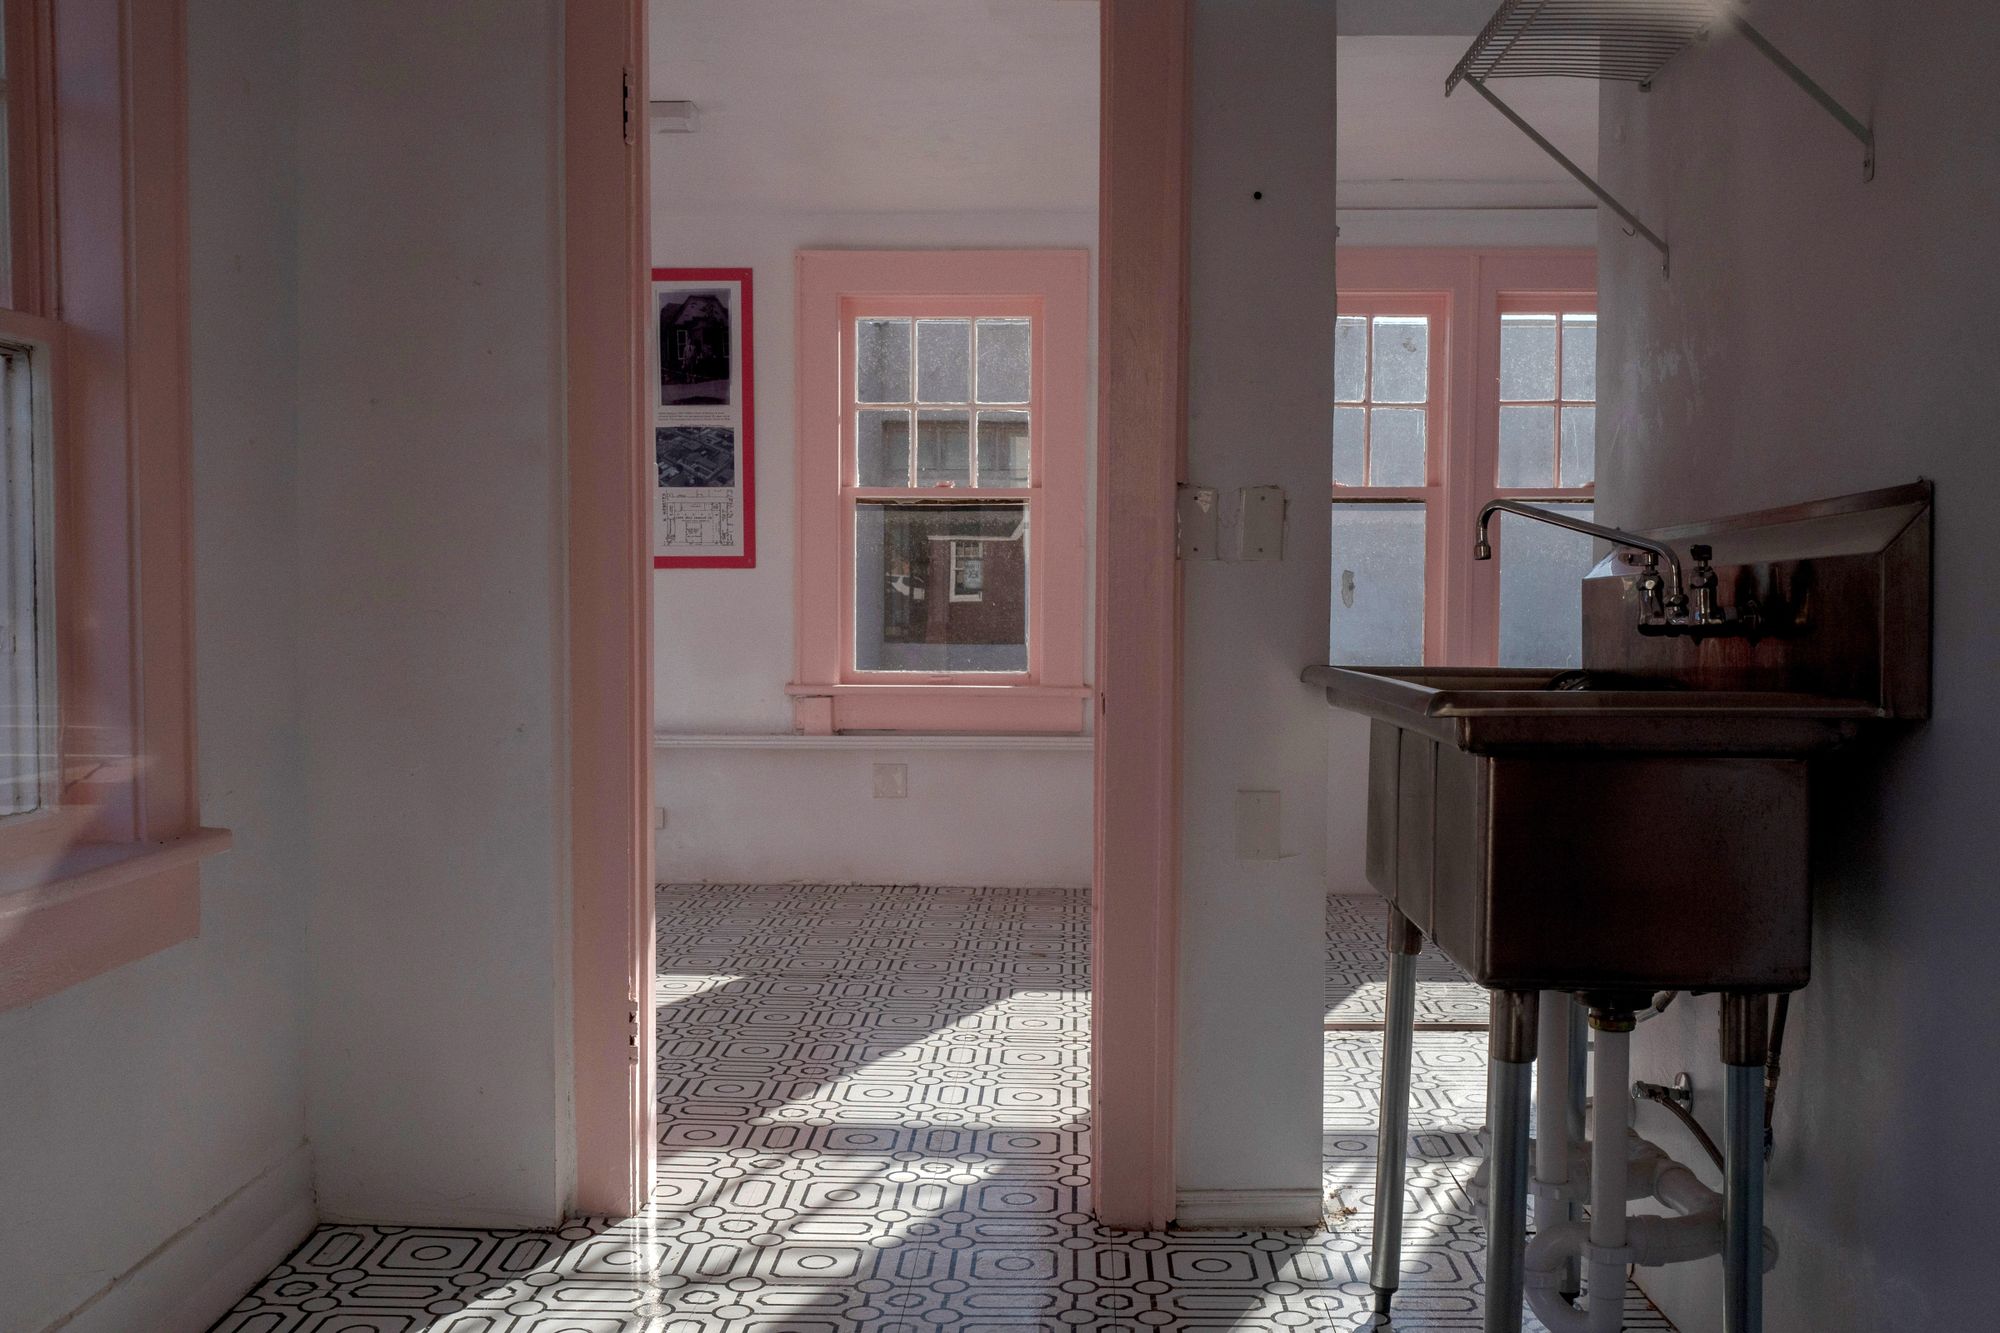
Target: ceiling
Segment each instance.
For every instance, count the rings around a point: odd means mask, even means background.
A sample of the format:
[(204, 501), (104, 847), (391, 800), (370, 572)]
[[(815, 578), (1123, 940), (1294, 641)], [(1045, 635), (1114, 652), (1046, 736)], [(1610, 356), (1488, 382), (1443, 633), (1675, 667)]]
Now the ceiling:
[[(1338, 166), (1342, 207), (1514, 207), (1591, 206), (1592, 197), (1546, 155), (1467, 86), (1445, 98), (1444, 81), (1470, 43), (1467, 36), (1370, 36), (1341, 38), (1338, 56), (1339, 99)], [(1597, 154), (1598, 85), (1578, 80), (1536, 79), (1496, 81), (1494, 91), (1587, 171), (1594, 171)]]
[(785, 210), (878, 211), (1093, 209), (1097, 192), (1098, 6), (1078, 0), (651, 0), (651, 98), (693, 100), (701, 110), (695, 134), (654, 134), (655, 199), (669, 212), (754, 207)]
[[(652, 0), (651, 97), (696, 102), (701, 117), (695, 134), (654, 133), (655, 201), (667, 212), (748, 209), (887, 212), (1093, 209), (1097, 176), (1098, 5), (1084, 0)], [(1338, 161), (1342, 206), (1348, 208), (1526, 208), (1591, 206), (1589, 194), (1468, 88), (1444, 98), (1443, 81), (1471, 39), (1463, 32), (1450, 35), (1362, 35), (1340, 39)], [(1588, 171), (1596, 167), (1597, 85), (1565, 80), (1515, 80), (1495, 89)], [(1428, 32), (1473, 24), (1475, 3), (1345, 0), (1364, 34)]]

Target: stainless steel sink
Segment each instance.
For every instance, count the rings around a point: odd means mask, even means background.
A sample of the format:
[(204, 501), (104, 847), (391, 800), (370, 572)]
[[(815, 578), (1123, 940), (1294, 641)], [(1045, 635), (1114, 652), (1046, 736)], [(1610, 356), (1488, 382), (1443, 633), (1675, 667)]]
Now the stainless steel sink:
[(1644, 635), (1643, 571), (1620, 554), (1605, 557), (1584, 585), (1584, 664), (1611, 675), (1611, 689), (1551, 689), (1557, 669), (1308, 667), (1302, 679), (1325, 689), (1329, 704), (1371, 716), (1367, 856), (1369, 882), (1477, 982), (1499, 990), (1647, 993), (1663, 988), (1777, 992), (1804, 986), (1810, 969), (1807, 761), (1887, 719), (1924, 716), (1927, 702), (1930, 488), (1923, 484), (1649, 534), (1710, 544), (1730, 616), (1748, 607), (1756, 630), (1727, 637)]

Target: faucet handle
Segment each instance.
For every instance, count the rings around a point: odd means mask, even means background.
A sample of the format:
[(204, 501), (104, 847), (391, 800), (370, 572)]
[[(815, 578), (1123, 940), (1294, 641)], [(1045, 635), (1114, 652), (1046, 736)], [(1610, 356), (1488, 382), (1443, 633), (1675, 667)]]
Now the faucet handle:
[(1699, 544), (1689, 546), (1690, 557), (1696, 562), (1706, 564), (1711, 560), (1713, 552), (1710, 545)]

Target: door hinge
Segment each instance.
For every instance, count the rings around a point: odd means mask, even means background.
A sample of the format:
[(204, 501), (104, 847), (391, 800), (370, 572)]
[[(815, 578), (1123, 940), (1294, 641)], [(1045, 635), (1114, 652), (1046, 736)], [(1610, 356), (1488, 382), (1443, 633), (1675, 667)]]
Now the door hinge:
[(622, 124), (623, 142), (629, 146), (634, 142), (633, 127), (633, 77), (631, 67), (626, 67), (622, 72)]

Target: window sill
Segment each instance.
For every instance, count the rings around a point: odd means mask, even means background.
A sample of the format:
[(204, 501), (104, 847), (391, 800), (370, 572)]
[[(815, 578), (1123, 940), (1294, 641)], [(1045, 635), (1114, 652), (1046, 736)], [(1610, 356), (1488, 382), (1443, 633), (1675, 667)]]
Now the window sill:
[(228, 830), (201, 828), (179, 838), (160, 843), (96, 844), (72, 847), (58, 855), (21, 859), (0, 872), (0, 1011), (17, 1008), (199, 935), (199, 863), (231, 847), (232, 836)]
[(920, 684), (900, 685), (794, 684), (786, 686), (793, 703), (795, 732), (807, 735), (827, 735), (857, 731), (1033, 735), (1082, 735), (1085, 731), (1091, 690), (1089, 686)]

